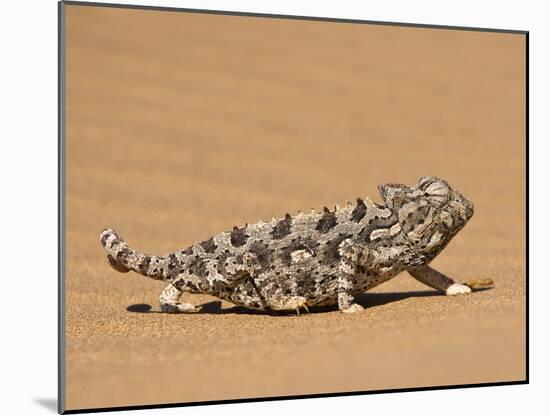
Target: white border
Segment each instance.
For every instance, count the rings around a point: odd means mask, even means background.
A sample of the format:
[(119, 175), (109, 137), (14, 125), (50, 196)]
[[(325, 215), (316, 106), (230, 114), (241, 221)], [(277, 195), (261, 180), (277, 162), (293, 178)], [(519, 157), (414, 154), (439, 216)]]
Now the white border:
[[(2, 181), (2, 282), (3, 328), (2, 343), (3, 407), (7, 413), (54, 413), (38, 401), (54, 399), (56, 395), (57, 299), (57, 222), (57, 6), (55, 0), (22, 0), (3, 3), (0, 15), (0, 31), (2, 42), (0, 135), (3, 146), (0, 165)], [(261, 2), (229, 0), (210, 1), (144, 1), (120, 3), (294, 15), (524, 30), (530, 30), (531, 136), (530, 264), (531, 274), (531, 385), (503, 387), (377, 395), (337, 398), (239, 404), (142, 411), (138, 413), (229, 414), (246, 414), (292, 412), (341, 413), (345, 411), (363, 411), (376, 414), (403, 411), (426, 414), (462, 414), (466, 412), (511, 414), (524, 413), (537, 404), (544, 405), (543, 396), (547, 393), (548, 355), (548, 302), (542, 297), (549, 289), (544, 264), (545, 235), (550, 233), (544, 218), (548, 192), (544, 174), (549, 140), (547, 99), (548, 93), (548, 27), (544, 2), (476, 1), (445, 2), (435, 1), (379, 1), (370, 3), (354, 1), (265, 0)], [(24, 286), (32, 288), (22, 296)]]

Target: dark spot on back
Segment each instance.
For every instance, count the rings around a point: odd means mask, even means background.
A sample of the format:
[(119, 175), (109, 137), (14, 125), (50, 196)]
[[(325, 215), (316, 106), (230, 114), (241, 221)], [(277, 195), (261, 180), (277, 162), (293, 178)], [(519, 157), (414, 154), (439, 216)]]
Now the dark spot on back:
[(351, 216), (351, 220), (355, 222), (359, 222), (366, 215), (367, 209), (366, 205), (362, 199), (358, 198), (357, 201), (357, 205), (354, 209)]
[(216, 251), (217, 246), (212, 238), (209, 239), (200, 243), (201, 247), (205, 250), (205, 252), (210, 254)]
[(257, 242), (253, 242), (249, 248), (248, 251), (256, 256), (256, 260), (260, 268), (260, 272), (263, 272), (269, 269), (271, 262), (270, 257), (271, 259), (271, 253), (265, 246)]
[(285, 218), (277, 222), (277, 223), (274, 227), (271, 233), (273, 239), (281, 239), (291, 233), (291, 230), (292, 220), (291, 216), (287, 213), (285, 216)]
[(245, 244), (249, 236), (244, 231), (244, 229), (240, 229), (236, 227), (234, 227), (230, 234), (230, 238), (231, 244), (235, 247), (239, 247)]
[(187, 255), (191, 255), (193, 254), (193, 250), (192, 247), (190, 247), (186, 248), (187, 249), (181, 251), (182, 254)]
[(324, 213), (320, 220), (319, 220), (315, 229), (321, 233), (324, 234), (328, 232), (331, 229), (336, 226), (337, 221), (336, 219), (335, 212), (331, 212), (326, 208), (325, 207)]
[(324, 250), (324, 254), (321, 263), (330, 266), (335, 264), (340, 260), (340, 255), (338, 251), (340, 244), (346, 239), (350, 238), (353, 235), (347, 234), (342, 234), (331, 240), (327, 241)]

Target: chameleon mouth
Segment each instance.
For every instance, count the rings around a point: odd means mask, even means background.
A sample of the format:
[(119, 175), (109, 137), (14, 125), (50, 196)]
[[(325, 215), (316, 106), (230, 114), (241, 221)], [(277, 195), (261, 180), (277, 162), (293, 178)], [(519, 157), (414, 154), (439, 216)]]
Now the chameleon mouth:
[(474, 207), (472, 203), (468, 200), (464, 198), (463, 202), (461, 214), (464, 218), (466, 222), (467, 221), (473, 216), (474, 211)]
[(471, 218), (473, 216), (474, 212), (474, 207), (473, 203), (469, 202), (469, 218)]
[(454, 206), (454, 212), (453, 216), (458, 222), (462, 222), (464, 225), (473, 215), (474, 211), (474, 207), (472, 203), (467, 199), (457, 192), (455, 192), (452, 203)]

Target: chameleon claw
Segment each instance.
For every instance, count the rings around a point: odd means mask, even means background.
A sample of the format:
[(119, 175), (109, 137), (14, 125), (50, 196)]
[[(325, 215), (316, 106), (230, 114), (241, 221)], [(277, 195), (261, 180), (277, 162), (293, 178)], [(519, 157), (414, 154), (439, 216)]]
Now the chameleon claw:
[(310, 313), (307, 302), (303, 302), (305, 303), (301, 304), (295, 308), (295, 310), (298, 316), (300, 316), (300, 308), (303, 307), (308, 314)]
[(475, 289), (490, 288), (494, 287), (494, 282), (492, 279), (486, 278), (488, 279), (474, 279), (463, 283), (463, 285), (467, 286), (471, 289)]

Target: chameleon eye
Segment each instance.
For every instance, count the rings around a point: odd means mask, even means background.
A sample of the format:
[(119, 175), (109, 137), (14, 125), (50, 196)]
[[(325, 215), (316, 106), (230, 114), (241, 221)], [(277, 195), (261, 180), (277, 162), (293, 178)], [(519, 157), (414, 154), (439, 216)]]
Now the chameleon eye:
[(437, 181), (432, 183), (426, 188), (424, 192), (428, 199), (433, 202), (436, 206), (440, 206), (445, 204), (450, 200), (451, 192), (449, 186), (445, 183), (441, 181)]

